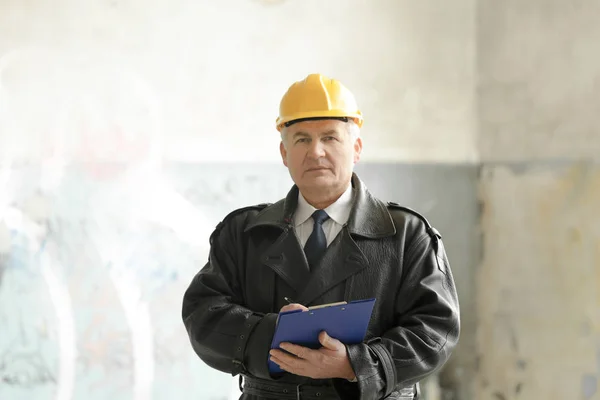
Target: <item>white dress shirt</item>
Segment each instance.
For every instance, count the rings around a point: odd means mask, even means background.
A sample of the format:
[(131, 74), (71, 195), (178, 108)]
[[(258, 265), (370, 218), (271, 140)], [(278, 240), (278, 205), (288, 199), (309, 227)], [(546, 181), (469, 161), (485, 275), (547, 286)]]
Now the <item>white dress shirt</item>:
[[(347, 189), (338, 199), (338, 200), (323, 210), (331, 217), (323, 223), (323, 230), (327, 239), (327, 247), (334, 240), (348, 220), (352, 204), (352, 185), (349, 185)], [(294, 218), (294, 226), (296, 234), (303, 249), (312, 232), (314, 223), (312, 215), (317, 209), (308, 203), (300, 192), (298, 198), (298, 203)]]

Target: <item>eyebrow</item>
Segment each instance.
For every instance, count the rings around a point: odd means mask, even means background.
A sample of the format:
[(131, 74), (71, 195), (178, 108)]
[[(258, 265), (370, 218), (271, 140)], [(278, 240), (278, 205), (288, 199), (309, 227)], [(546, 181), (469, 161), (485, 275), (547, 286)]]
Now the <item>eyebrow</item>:
[[(293, 138), (300, 137), (310, 137), (310, 134), (306, 133), (308, 132), (301, 131), (299, 131), (293, 134)], [(337, 131), (333, 129), (331, 130), (325, 131), (320, 133), (319, 136), (325, 136), (334, 134), (338, 134), (338, 131)]]

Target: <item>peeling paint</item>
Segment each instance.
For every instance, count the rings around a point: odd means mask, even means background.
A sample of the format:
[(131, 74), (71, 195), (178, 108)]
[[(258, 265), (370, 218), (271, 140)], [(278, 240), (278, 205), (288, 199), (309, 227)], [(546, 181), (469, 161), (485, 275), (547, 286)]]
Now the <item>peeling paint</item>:
[[(592, 371), (599, 374), (600, 354), (595, 350), (600, 339), (600, 223), (600, 168), (577, 163), (567, 168), (538, 169), (517, 173), (509, 168), (484, 167), (480, 193), (483, 203), (482, 224), (484, 243), (484, 256), (477, 276), (478, 330), (477, 345), (481, 360), (474, 398), (480, 400), (495, 399), (499, 393), (511, 398), (519, 386), (519, 398), (573, 398), (572, 388), (581, 386), (581, 379)], [(586, 393), (591, 391), (591, 378), (586, 378)]]

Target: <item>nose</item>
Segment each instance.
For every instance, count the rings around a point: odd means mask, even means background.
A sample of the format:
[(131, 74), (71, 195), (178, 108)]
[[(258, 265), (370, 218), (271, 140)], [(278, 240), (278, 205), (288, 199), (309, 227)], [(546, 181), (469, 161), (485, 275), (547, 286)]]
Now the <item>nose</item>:
[(310, 146), (308, 150), (308, 155), (310, 158), (317, 159), (325, 156), (325, 151), (323, 143), (319, 140), (312, 140)]

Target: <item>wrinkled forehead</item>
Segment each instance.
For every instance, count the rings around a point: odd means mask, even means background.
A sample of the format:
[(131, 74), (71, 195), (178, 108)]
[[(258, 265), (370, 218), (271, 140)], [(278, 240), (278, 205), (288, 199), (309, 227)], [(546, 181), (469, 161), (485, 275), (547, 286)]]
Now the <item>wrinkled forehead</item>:
[(348, 123), (338, 120), (311, 120), (295, 123), (289, 127), (285, 127), (283, 131), (287, 135), (294, 135), (298, 134), (309, 135), (319, 135), (336, 133), (339, 134), (343, 133), (347, 130), (346, 125)]

